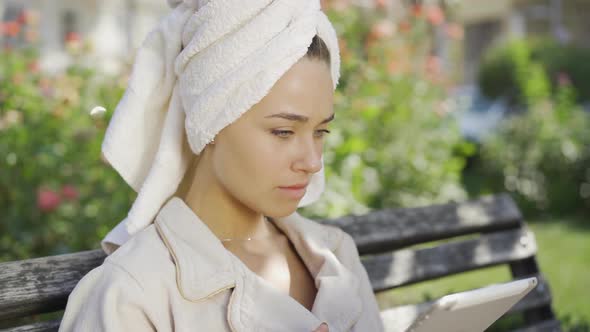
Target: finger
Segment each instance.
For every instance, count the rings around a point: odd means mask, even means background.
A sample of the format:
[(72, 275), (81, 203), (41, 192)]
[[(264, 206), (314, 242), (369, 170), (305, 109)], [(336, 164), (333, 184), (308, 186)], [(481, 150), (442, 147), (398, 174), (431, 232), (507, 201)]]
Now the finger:
[(322, 323), (317, 329), (312, 332), (329, 332), (329, 329), (327, 324), (326, 323)]

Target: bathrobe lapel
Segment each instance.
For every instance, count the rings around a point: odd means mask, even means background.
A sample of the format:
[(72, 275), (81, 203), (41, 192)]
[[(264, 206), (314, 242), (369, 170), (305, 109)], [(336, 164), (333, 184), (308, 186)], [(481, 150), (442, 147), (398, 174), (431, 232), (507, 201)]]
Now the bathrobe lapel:
[(296, 213), (284, 218), (272, 220), (288, 237), (313, 277), (318, 291), (311, 312), (290, 296), (279, 291), (252, 271), (233, 254), (225, 248), (209, 229), (180, 198), (173, 197), (161, 210), (156, 219), (156, 226), (160, 235), (168, 248), (175, 263), (177, 285), (182, 296), (189, 301), (204, 301), (227, 289), (232, 291), (227, 310), (228, 323), (233, 331), (311, 331), (319, 326), (321, 322), (327, 322), (331, 331), (347, 331), (359, 319), (362, 309), (362, 303), (358, 296), (359, 278), (342, 265), (334, 253), (341, 241), (341, 233), (303, 217)]

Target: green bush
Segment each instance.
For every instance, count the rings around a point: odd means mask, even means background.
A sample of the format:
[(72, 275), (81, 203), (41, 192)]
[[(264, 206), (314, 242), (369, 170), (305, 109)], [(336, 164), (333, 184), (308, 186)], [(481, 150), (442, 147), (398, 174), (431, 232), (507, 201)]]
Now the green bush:
[(576, 105), (576, 92), (568, 81), (562, 81), (552, 94), (548, 76), (541, 65), (535, 62), (533, 55), (524, 44), (513, 44), (510, 48), (512, 63), (513, 80), (520, 92), (520, 101), (528, 110), (522, 114), (513, 116), (506, 120), (496, 134), (483, 142), (479, 167), (479, 178), (493, 191), (507, 190), (514, 193), (520, 204), (528, 213), (535, 213), (546, 211), (557, 213), (569, 213), (580, 212), (590, 207), (590, 116)]
[(524, 52), (530, 54), (530, 59), (544, 70), (550, 79), (552, 94), (556, 95), (560, 82), (569, 81), (577, 92), (576, 102), (581, 103), (590, 101), (590, 54), (590, 50), (573, 45), (563, 45), (551, 40), (514, 40), (491, 50), (485, 57), (479, 72), (478, 81), (482, 91), (485, 95), (491, 98), (506, 97), (514, 103), (524, 103), (522, 85), (518, 83), (516, 69), (522, 66), (518, 65), (518, 54)]
[(336, 118), (327, 141), (324, 158), (327, 169), (327, 189), (322, 199), (303, 212), (314, 216), (333, 217), (350, 213), (361, 213), (373, 208), (414, 206), (465, 199), (466, 194), (461, 185), (461, 175), (466, 159), (473, 151), (473, 146), (463, 139), (454, 119), (449, 113), (453, 107), (447, 99), (448, 83), (437, 67), (437, 59), (430, 55), (429, 24), (417, 16), (409, 22), (410, 30), (390, 29), (389, 22), (378, 13), (349, 10), (330, 12), (331, 19), (343, 41), (341, 49), (343, 64), (342, 80), (335, 97)]
[(123, 218), (132, 198), (132, 191), (128, 189), (113, 170), (100, 160), (100, 146), (107, 119), (93, 119), (89, 114), (89, 110), (98, 103), (111, 109), (122, 94), (122, 86), (111, 78), (101, 77), (92, 71), (74, 65), (62, 74), (51, 76), (38, 72), (38, 57), (34, 49), (4, 50), (0, 55), (0, 166), (0, 209), (2, 216), (0, 227), (0, 260), (11, 260), (92, 248), (97, 246), (99, 237), (106, 235), (107, 227)]

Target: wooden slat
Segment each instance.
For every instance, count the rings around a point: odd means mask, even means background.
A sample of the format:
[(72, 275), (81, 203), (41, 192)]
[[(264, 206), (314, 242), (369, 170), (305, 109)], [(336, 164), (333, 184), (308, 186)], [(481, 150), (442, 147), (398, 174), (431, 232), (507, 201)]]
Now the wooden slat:
[[(406, 328), (421, 314), (427, 310), (434, 301), (424, 302), (424, 303), (400, 306), (388, 309), (381, 312), (381, 316), (384, 322), (387, 327), (386, 331), (402, 331)], [(515, 305), (507, 311), (508, 314), (520, 312), (550, 304), (551, 299), (545, 279), (541, 276), (536, 276), (540, 284)]]
[(57, 320), (37, 323), (23, 326), (0, 330), (0, 332), (57, 332), (61, 321), (61, 319)]
[(391, 253), (362, 257), (362, 262), (369, 275), (374, 291), (379, 291), (462, 272), (509, 262), (533, 256), (537, 250), (534, 238), (531, 232), (525, 229), (517, 229), (482, 235), (478, 238), (445, 243), (435, 247), (415, 249), (404, 249)]
[(46, 257), (13, 262), (0, 263), (0, 314), (0, 320), (22, 317), (32, 314), (56, 311), (64, 308), (69, 294), (76, 284), (88, 271), (101, 264), (106, 256), (101, 249), (70, 254)]
[(521, 329), (515, 330), (512, 332), (560, 332), (562, 331), (560, 322), (558, 320), (552, 319), (554, 320), (543, 321), (527, 327)]
[(398, 209), (387, 209), (376, 211), (360, 216), (348, 216), (333, 220), (323, 220), (320, 222), (340, 227), (354, 238), (361, 255), (384, 252), (405, 247), (410, 245), (468, 234), (516, 228), (521, 227), (522, 215), (511, 197), (507, 193), (491, 196), (484, 196), (475, 200), (459, 203), (453, 203), (414, 208)]

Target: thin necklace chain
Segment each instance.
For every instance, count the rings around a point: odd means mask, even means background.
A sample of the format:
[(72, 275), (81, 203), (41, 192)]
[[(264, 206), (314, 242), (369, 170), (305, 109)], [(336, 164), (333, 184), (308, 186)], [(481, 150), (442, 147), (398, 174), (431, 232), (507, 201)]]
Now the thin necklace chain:
[(220, 239), (221, 242), (238, 241), (248, 241), (262, 239), (269, 238), (272, 236), (270, 235), (264, 237), (260, 237), (236, 238), (230, 238)]
[[(264, 239), (272, 237), (273, 234), (271, 234), (261, 237), (257, 237), (239, 238), (228, 238), (220, 239), (221, 242), (240, 241), (248, 241), (255, 240)], [(273, 223), (268, 219), (270, 218), (265, 218), (269, 223)]]

